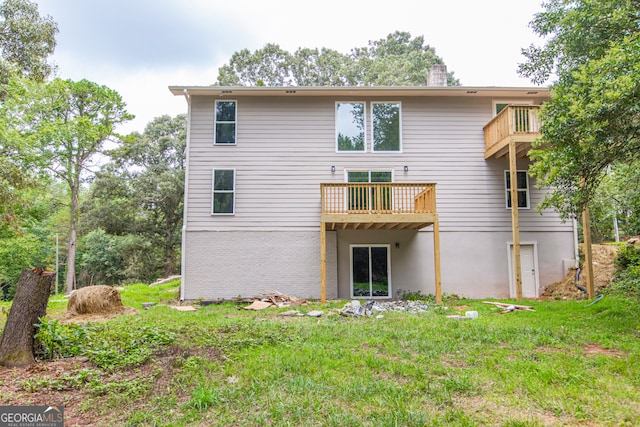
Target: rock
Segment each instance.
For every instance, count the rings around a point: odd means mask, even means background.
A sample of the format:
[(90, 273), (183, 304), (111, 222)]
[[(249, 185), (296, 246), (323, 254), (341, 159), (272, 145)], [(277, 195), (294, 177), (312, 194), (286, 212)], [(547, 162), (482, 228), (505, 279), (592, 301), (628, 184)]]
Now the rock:
[(297, 310), (291, 310), (277, 314), (280, 316), (297, 316), (300, 312)]
[(142, 303), (142, 307), (146, 310), (151, 307), (155, 306), (157, 304), (153, 302), (144, 302), (146, 303)]
[(345, 305), (340, 312), (341, 316), (350, 317), (370, 316), (374, 313), (379, 313), (389, 311), (398, 311), (412, 313), (425, 313), (430, 306), (425, 302), (421, 301), (404, 301), (400, 300), (394, 301), (378, 301), (372, 300), (368, 301), (363, 305), (359, 300), (353, 300)]
[(307, 316), (312, 317), (320, 317), (324, 314), (323, 311), (318, 310), (314, 310), (307, 313)]

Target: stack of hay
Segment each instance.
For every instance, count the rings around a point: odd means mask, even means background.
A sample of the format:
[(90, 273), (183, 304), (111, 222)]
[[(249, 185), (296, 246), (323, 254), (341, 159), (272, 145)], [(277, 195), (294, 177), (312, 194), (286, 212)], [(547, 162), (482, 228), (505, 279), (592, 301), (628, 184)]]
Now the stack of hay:
[(69, 299), (67, 309), (67, 315), (72, 316), (92, 314), (106, 315), (123, 313), (125, 309), (118, 291), (112, 287), (104, 285), (98, 285), (81, 288), (73, 292)]

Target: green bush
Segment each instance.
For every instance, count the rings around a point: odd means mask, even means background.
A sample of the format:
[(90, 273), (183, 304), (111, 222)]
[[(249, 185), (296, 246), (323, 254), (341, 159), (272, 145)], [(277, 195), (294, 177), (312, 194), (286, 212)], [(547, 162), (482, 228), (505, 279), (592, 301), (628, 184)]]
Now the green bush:
[(616, 263), (621, 269), (616, 274), (612, 282), (606, 291), (609, 294), (626, 296), (627, 297), (640, 299), (640, 247), (634, 246), (624, 246), (620, 248)]
[(615, 275), (614, 279), (610, 285), (606, 290), (608, 294), (627, 296), (625, 297), (640, 299), (640, 265), (632, 265), (623, 270), (622, 270)]
[(175, 333), (165, 330), (160, 326), (141, 324), (134, 322), (129, 322), (117, 326), (104, 324), (89, 323), (81, 325), (75, 324), (62, 324), (55, 320), (43, 318), (40, 322), (38, 331), (35, 336), (37, 345), (37, 356), (42, 359), (51, 359), (81, 355), (86, 356), (100, 368), (108, 370), (114, 370), (121, 367), (130, 366), (137, 366), (145, 363), (152, 355), (155, 348), (161, 345), (167, 345), (173, 342), (175, 338)]
[(36, 356), (40, 359), (51, 359), (69, 357), (79, 355), (87, 335), (87, 331), (82, 325), (74, 324), (63, 325), (59, 321), (50, 319), (46, 317), (40, 319), (37, 332), (35, 336), (36, 342)]
[(616, 261), (616, 265), (626, 269), (626, 268), (634, 266), (640, 266), (640, 247), (636, 246), (628, 246), (622, 246), (619, 251), (617, 260)]
[(15, 289), (23, 269), (30, 268), (47, 263), (49, 252), (49, 247), (48, 243), (38, 236), (29, 234), (17, 237), (5, 238), (0, 239), (0, 299), (11, 300), (15, 293)]

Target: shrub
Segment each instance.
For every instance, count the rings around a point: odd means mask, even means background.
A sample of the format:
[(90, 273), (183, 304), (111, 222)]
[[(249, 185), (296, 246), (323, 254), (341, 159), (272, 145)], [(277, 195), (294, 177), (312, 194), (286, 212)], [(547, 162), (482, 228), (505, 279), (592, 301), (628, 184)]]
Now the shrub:
[(627, 297), (640, 299), (640, 247), (634, 246), (621, 246), (615, 265), (621, 266), (621, 270), (617, 272), (611, 284), (606, 291), (609, 294), (621, 295)]
[(619, 251), (617, 260), (616, 261), (616, 265), (626, 269), (626, 268), (634, 266), (640, 266), (640, 247), (636, 246), (628, 246), (622, 246)]
[(90, 323), (82, 325), (72, 324), (62, 324), (57, 321), (46, 318), (42, 318), (39, 325), (39, 329), (35, 336), (37, 344), (37, 356), (42, 359), (51, 359), (81, 355), (85, 355), (101, 369), (112, 370), (127, 366), (137, 366), (146, 362), (151, 356), (156, 347), (172, 343), (175, 338), (175, 333), (164, 330), (161, 326), (151, 325), (142, 325), (137, 322), (130, 322), (117, 326), (104, 324)]

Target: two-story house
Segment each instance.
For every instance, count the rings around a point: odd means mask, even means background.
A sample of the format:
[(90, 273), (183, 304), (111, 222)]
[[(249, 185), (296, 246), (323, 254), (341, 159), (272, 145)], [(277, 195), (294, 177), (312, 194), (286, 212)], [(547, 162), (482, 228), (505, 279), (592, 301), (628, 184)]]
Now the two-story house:
[(269, 289), (300, 297), (329, 298), (393, 298), (405, 291), (428, 293), (453, 293), (470, 297), (537, 297), (544, 287), (563, 278), (575, 259), (575, 226), (564, 222), (553, 212), (535, 210), (544, 193), (529, 175), (527, 152), (540, 129), (537, 114), (540, 104), (550, 97), (547, 88), (454, 87), (208, 87), (171, 86), (172, 93), (186, 98), (188, 109), (188, 131), (181, 297), (185, 299), (255, 296)]

